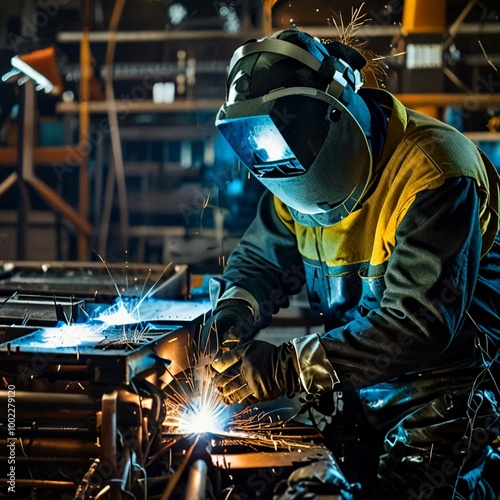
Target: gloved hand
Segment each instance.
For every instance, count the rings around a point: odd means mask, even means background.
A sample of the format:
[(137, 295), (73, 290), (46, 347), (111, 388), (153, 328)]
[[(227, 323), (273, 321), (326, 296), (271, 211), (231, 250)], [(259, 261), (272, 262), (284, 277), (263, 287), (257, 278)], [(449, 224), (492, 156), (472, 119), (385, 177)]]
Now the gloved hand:
[(262, 401), (267, 401), (275, 399), (285, 394), (291, 397), (301, 389), (309, 394), (317, 394), (333, 390), (334, 385), (340, 381), (322, 345), (320, 335), (313, 334), (296, 338), (280, 346), (276, 346), (264, 341), (256, 340), (240, 344), (228, 351), (223, 353), (213, 361), (211, 366), (216, 373), (213, 382), (220, 392), (222, 400), (227, 404), (239, 403), (246, 406)]
[(215, 354), (224, 343), (225, 347), (230, 348), (234, 345), (251, 339), (255, 333), (253, 313), (245, 301), (237, 299), (227, 299), (219, 302), (213, 312), (211, 317), (206, 321), (200, 333), (198, 340), (198, 346), (201, 351), (206, 354)]
[(218, 373), (214, 378), (213, 383), (221, 393), (222, 400), (227, 404), (239, 403), (246, 406), (262, 401), (273, 400), (285, 394), (291, 397), (300, 389), (298, 367), (294, 348), (291, 342), (276, 346), (265, 341), (255, 340), (237, 346), (215, 359), (212, 364), (212, 368)]

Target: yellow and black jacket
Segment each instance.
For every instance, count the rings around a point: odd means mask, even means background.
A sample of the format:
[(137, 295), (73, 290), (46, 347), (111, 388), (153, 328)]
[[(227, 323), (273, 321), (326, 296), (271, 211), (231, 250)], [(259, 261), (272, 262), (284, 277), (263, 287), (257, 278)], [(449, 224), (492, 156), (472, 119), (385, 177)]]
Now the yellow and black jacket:
[(445, 124), (407, 109), (391, 95), (383, 91), (369, 90), (368, 95), (390, 111), (386, 142), (375, 169), (372, 183), (357, 210), (336, 225), (325, 227), (306, 227), (296, 222), (284, 204), (269, 193), (262, 196), (258, 215), (231, 256), (223, 276), (226, 288), (235, 287), (243, 289), (254, 297), (261, 328), (267, 324), (271, 315), (288, 304), (288, 297), (306, 286), (311, 307), (324, 317), (325, 331), (321, 341), (340, 380), (362, 387), (420, 370), (442, 367), (485, 356), (495, 357), (494, 341), (500, 344), (500, 243), (498, 239), (499, 181), (495, 168), (467, 138)]

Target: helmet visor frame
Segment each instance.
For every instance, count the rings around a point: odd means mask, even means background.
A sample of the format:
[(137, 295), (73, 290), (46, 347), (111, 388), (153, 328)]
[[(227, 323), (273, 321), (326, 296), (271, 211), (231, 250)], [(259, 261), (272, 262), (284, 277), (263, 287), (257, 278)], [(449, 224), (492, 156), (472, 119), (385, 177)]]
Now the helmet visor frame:
[[(275, 90), (261, 97), (224, 104), (218, 112), (215, 125), (245, 166), (274, 194), (292, 209), (305, 214), (320, 214), (336, 209), (341, 219), (351, 212), (366, 189), (372, 173), (372, 162), (370, 149), (364, 132), (354, 117), (341, 102), (326, 92), (308, 87), (293, 87)], [(280, 101), (295, 104), (291, 106), (280, 106)], [(332, 173), (335, 169), (339, 170), (338, 175)]]

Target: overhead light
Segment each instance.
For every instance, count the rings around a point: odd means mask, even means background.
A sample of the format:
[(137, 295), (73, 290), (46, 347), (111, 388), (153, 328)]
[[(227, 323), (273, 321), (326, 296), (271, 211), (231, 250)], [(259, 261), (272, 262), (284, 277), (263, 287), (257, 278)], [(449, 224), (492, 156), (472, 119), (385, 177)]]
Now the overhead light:
[(172, 25), (177, 25), (181, 23), (187, 15), (189, 13), (183, 4), (177, 2), (170, 5), (168, 9), (168, 13)]

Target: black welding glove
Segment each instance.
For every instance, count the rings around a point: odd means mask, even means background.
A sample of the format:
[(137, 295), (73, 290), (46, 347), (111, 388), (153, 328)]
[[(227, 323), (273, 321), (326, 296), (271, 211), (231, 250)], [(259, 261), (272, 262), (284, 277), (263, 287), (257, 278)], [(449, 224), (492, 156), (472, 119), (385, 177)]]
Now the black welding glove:
[(221, 355), (213, 361), (212, 366), (216, 373), (213, 383), (221, 393), (221, 399), (227, 404), (237, 403), (247, 406), (262, 401), (268, 401), (273, 400), (285, 394), (291, 397), (302, 389), (309, 393), (321, 392), (332, 389), (338, 378), (326, 356), (318, 335), (314, 334), (298, 338), (278, 346), (260, 340), (256, 340), (239, 345)]
[(215, 354), (223, 344), (228, 349), (240, 343), (251, 339), (257, 330), (254, 326), (254, 317), (251, 309), (246, 301), (238, 299), (228, 299), (219, 301), (211, 316), (205, 323), (200, 333), (198, 346), (203, 353), (208, 354)]
[(299, 390), (299, 378), (293, 346), (289, 343), (278, 346), (262, 341), (254, 340), (237, 346), (223, 354), (212, 363), (212, 368), (219, 374), (214, 377), (214, 384), (221, 393), (222, 400), (227, 404), (239, 403), (246, 406), (262, 401), (273, 400), (285, 394), (292, 396)]

